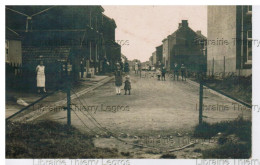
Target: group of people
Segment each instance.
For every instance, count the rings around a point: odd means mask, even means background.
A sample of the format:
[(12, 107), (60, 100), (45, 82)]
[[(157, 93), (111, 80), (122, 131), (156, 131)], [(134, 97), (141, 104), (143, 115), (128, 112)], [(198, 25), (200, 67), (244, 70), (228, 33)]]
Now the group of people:
[[(121, 95), (121, 87), (124, 82), (124, 86), (125, 94), (126, 95), (128, 91), (128, 95), (132, 94), (131, 93), (131, 83), (130, 76), (128, 75), (125, 76), (125, 80), (123, 83), (123, 79), (122, 76), (123, 76), (120, 64), (118, 63), (117, 62), (115, 73), (115, 79), (116, 93), (117, 95)], [(45, 66), (43, 65), (43, 61), (40, 61), (40, 63), (36, 68), (36, 76), (38, 93), (42, 93), (40, 92), (46, 93), (45, 84)], [(126, 69), (128, 69), (128, 65), (126, 68), (123, 68), (128, 71), (126, 73), (130, 72)]]
[[(118, 64), (117, 63), (117, 67), (115, 71), (115, 81), (116, 91), (116, 95), (121, 95), (121, 87), (123, 84), (123, 76), (120, 65)], [(131, 82), (130, 77), (131, 76), (127, 75), (125, 77), (124, 85), (125, 95), (127, 95), (127, 91), (129, 96), (131, 94), (130, 90), (131, 92)]]
[(181, 64), (180, 68), (176, 62), (174, 65), (174, 81), (176, 76), (178, 82), (179, 78), (179, 72), (181, 72), (182, 81), (186, 81), (186, 72), (187, 72), (186, 68), (184, 64)]
[(159, 67), (159, 70), (158, 68), (156, 72), (158, 80), (162, 79), (162, 80), (166, 81), (165, 77), (166, 73), (166, 70), (164, 66), (161, 70)]
[[(173, 74), (174, 80), (177, 80), (178, 82), (179, 78), (179, 73), (181, 72), (182, 81), (186, 81), (186, 68), (184, 64), (183, 64), (179, 67), (177, 63), (174, 64)], [(165, 81), (165, 77), (166, 73), (167, 72), (165, 67), (163, 67), (161, 68), (163, 69), (159, 68), (156, 70), (157, 80), (161, 80)]]

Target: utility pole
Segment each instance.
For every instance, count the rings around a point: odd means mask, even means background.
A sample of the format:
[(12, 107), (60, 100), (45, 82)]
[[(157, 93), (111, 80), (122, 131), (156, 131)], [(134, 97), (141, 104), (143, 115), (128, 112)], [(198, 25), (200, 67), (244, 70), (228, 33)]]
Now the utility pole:
[(200, 83), (199, 92), (199, 125), (203, 124), (202, 123), (202, 119), (203, 115), (202, 116), (203, 110), (203, 68), (201, 64), (200, 70), (200, 74), (199, 79)]
[(202, 118), (203, 104), (203, 84), (201, 80), (200, 79), (200, 84), (199, 95), (200, 93), (199, 98), (199, 125), (203, 124), (202, 123)]
[(70, 92), (70, 80), (68, 72), (69, 72), (68, 65), (68, 61), (66, 64), (66, 75), (67, 83), (66, 81), (67, 85), (66, 83), (67, 93), (67, 125), (70, 126), (71, 126), (71, 111), (70, 107), (71, 103)]
[(224, 68), (223, 79), (225, 76), (225, 55), (224, 58)]

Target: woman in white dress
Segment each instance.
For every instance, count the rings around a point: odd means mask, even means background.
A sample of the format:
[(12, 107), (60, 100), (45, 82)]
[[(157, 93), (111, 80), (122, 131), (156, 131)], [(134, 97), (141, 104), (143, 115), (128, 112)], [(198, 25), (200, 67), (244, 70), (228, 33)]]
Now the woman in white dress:
[(37, 83), (38, 93), (40, 93), (41, 89), (42, 89), (44, 93), (46, 93), (45, 86), (45, 66), (43, 65), (43, 61), (42, 61), (39, 63), (41, 64), (36, 67), (37, 79)]

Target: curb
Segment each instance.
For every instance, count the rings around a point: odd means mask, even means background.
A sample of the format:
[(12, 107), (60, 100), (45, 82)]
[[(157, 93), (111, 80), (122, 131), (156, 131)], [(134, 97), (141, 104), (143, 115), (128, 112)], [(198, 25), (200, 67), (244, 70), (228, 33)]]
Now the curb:
[[(48, 113), (52, 112), (53, 111), (40, 110), (42, 109), (46, 109), (46, 107), (41, 107), (40, 109), (36, 109), (36, 110), (30, 113), (24, 115), (24, 116), (11, 120), (13, 122), (29, 122), (34, 120), (42, 116), (47, 114)], [(103, 85), (113, 79), (113, 77), (109, 77), (105, 78), (96, 84), (90, 87), (80, 91), (76, 93), (71, 95), (71, 100), (75, 100), (74, 99), (83, 95)], [(62, 99), (64, 100), (60, 100), (50, 105), (54, 107), (57, 106), (66, 105), (67, 102), (67, 98)]]

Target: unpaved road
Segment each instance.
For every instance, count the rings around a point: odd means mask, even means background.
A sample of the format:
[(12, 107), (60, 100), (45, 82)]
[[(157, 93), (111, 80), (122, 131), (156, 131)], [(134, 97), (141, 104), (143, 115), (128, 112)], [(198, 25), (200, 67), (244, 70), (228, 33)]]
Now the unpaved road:
[[(159, 158), (163, 152), (173, 148), (177, 148), (189, 144), (192, 131), (198, 123), (198, 117), (199, 89), (193, 85), (186, 82), (169, 80), (169, 78), (164, 81), (158, 81), (154, 78), (141, 78), (132, 74), (132, 88), (131, 95), (124, 95), (123, 89), (121, 95), (115, 95), (114, 80), (74, 100), (72, 107), (75, 110), (72, 113), (72, 125), (83, 131), (96, 135), (95, 144), (99, 147), (106, 147), (117, 148), (123, 152), (130, 152), (130, 155), (135, 158)], [(234, 103), (206, 91), (204, 93), (204, 110), (203, 115), (208, 117), (202, 120), (212, 123), (227, 120), (232, 120), (242, 115), (245, 119), (251, 119), (251, 110), (243, 110)], [(208, 149), (216, 144), (207, 141), (186, 149), (175, 153), (178, 158), (196, 158), (202, 155), (198, 153), (189, 154), (197, 147), (202, 148), (206, 145)], [(148, 147), (142, 148), (131, 145), (127, 145), (121, 142), (116, 139), (105, 134), (106, 130), (98, 128), (104, 127), (112, 132), (122, 139), (133, 144), (140, 144)], [(59, 122), (66, 123), (66, 114), (64, 110), (51, 115), (45, 117)], [(81, 119), (81, 120), (74, 114), (76, 113)], [(93, 124), (96, 120), (99, 124)], [(83, 113), (87, 114), (89, 118), (84, 115)], [(94, 131), (89, 131), (88, 127)], [(94, 121), (91, 116), (96, 119)]]

